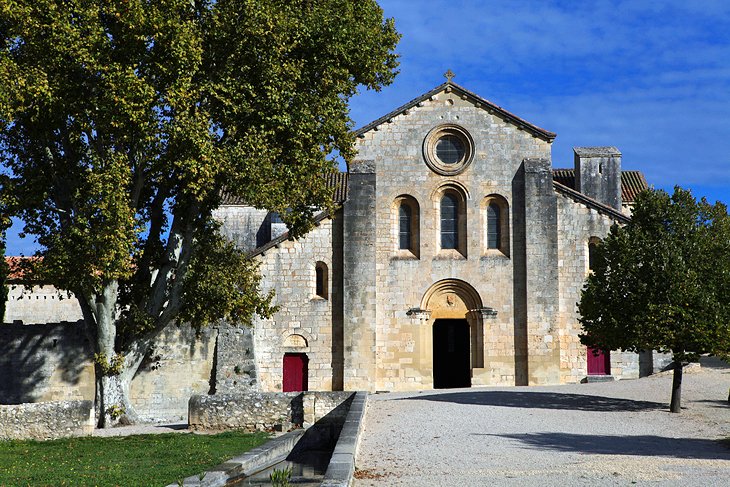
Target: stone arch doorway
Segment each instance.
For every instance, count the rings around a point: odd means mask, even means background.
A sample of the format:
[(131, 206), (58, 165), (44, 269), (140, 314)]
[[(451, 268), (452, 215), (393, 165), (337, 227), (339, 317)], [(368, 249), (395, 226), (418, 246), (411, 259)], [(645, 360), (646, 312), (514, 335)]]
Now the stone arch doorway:
[(484, 359), (483, 345), (484, 339), (484, 327), (482, 317), (482, 300), (477, 291), (467, 282), (456, 279), (445, 279), (432, 285), (422, 299), (421, 308), (430, 314), (428, 322), (432, 331), (432, 375), (434, 388), (470, 387), (471, 383), (472, 369), (483, 367)]

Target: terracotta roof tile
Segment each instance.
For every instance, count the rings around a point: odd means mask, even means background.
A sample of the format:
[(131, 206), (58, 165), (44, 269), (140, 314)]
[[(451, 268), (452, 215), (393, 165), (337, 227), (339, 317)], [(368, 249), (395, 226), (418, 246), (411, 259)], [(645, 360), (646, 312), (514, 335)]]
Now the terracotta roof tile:
[[(621, 177), (622, 189), (622, 203), (633, 203), (640, 192), (649, 188), (648, 184), (642, 171), (622, 171)], [(575, 190), (575, 176), (574, 169), (562, 169), (553, 169), (553, 180), (562, 185)]]
[(39, 259), (39, 257), (6, 256), (5, 261), (9, 268), (9, 273), (7, 277), (8, 281), (13, 282), (18, 282), (23, 281), (24, 275), (27, 270), (27, 265), (30, 263)]

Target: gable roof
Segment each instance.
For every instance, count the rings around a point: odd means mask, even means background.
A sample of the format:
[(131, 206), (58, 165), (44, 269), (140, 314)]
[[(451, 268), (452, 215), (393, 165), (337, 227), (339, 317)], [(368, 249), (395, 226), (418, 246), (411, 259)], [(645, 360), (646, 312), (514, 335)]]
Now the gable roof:
[[(633, 203), (640, 192), (649, 188), (649, 186), (642, 172), (633, 170), (631, 171), (621, 171), (622, 203), (629, 204)], [(577, 191), (575, 187), (575, 173), (574, 169), (553, 169), (553, 177), (554, 181), (569, 188)]]
[[(334, 189), (333, 200), (336, 204), (340, 205), (346, 201), (347, 197), (347, 189), (348, 173), (336, 171), (326, 175), (326, 186)], [(245, 199), (239, 196), (223, 191), (221, 194), (221, 206), (247, 206)]]
[(401, 114), (444, 90), (451, 90), (461, 94), (464, 98), (469, 100), (477, 106), (494, 112), (499, 116), (516, 126), (529, 132), (535, 136), (551, 143), (555, 139), (556, 134), (532, 124), (497, 105), (481, 97), (452, 81), (448, 81), (440, 85), (399, 107), (389, 113), (366, 125), (355, 131), (355, 136), (360, 136), (380, 125), (389, 121), (396, 116)]

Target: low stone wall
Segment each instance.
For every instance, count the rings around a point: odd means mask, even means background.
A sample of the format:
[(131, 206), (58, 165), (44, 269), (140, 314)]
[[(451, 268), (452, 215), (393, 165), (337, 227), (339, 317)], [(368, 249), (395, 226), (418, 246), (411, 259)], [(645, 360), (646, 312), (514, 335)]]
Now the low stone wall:
[(0, 440), (29, 439), (44, 440), (69, 437), (90, 435), (95, 428), (95, 420), (92, 400), (33, 403), (14, 405), (0, 405)]
[(212, 395), (199, 395), (191, 397), (189, 404), (189, 428), (197, 430), (215, 430), (238, 429), (249, 431), (286, 431), (294, 428), (310, 426), (331, 413), (352, 396), (352, 392), (313, 392), (274, 393), (258, 392)]

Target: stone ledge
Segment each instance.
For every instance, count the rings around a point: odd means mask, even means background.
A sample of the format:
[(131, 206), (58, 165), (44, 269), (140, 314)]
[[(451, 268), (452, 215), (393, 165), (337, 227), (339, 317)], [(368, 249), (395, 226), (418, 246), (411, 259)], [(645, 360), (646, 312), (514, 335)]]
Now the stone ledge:
[(367, 392), (357, 392), (352, 402), (337, 443), (321, 485), (328, 487), (346, 487), (351, 485), (354, 475), (357, 452), (362, 425), (367, 403)]
[(44, 440), (91, 435), (95, 426), (95, 415), (92, 401), (85, 400), (52, 402), (30, 403), (14, 405), (0, 405), (0, 440), (25, 440), (29, 439)]

